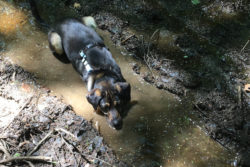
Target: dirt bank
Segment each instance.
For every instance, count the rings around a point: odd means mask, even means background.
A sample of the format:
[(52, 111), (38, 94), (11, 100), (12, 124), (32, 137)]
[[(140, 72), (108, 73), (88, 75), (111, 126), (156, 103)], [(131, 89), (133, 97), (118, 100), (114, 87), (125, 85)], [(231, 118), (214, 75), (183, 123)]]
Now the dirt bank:
[[(125, 48), (127, 52), (122, 54), (125, 56), (130, 56), (140, 60), (148, 66), (148, 71), (145, 73), (140, 71), (140, 65), (134, 64), (133, 68), (136, 74), (158, 88), (163, 89), (172, 93), (183, 100), (191, 101), (193, 104), (193, 114), (201, 118), (202, 122), (198, 123), (206, 133), (230, 151), (235, 151), (240, 153), (238, 164), (249, 166), (248, 158), (250, 153), (250, 113), (249, 92), (245, 91), (245, 86), (250, 83), (249, 60), (249, 45), (244, 48), (249, 36), (249, 13), (248, 4), (243, 3), (239, 5), (235, 2), (211, 1), (194, 6), (190, 1), (158, 1), (152, 5), (152, 1), (121, 1), (117, 0), (110, 2), (105, 0), (101, 1), (103, 5), (98, 5), (100, 1), (77, 0), (69, 1), (58, 1), (54, 0), (52, 4), (48, 1), (40, 1), (41, 13), (45, 19), (52, 23), (61, 17), (70, 16), (78, 16), (91, 15), (95, 17), (99, 28), (109, 31), (114, 44), (119, 45)], [(74, 14), (68, 12), (53, 10), (59, 6), (63, 9), (68, 7), (72, 10)], [(23, 6), (29, 9), (28, 5), (24, 3)], [(50, 12), (48, 13), (43, 15), (43, 12)]]
[(54, 96), (50, 95), (49, 90), (38, 85), (33, 75), (25, 71), (21, 68), (5, 60), (0, 59), (0, 101), (1, 105), (0, 126), (0, 164), (14, 166), (32, 166), (32, 164), (36, 166), (111, 166), (127, 166), (126, 164), (119, 161), (109, 147), (104, 142), (102, 137), (96, 129), (92, 127), (91, 123), (76, 115), (72, 110), (71, 106), (64, 104), (61, 100)]

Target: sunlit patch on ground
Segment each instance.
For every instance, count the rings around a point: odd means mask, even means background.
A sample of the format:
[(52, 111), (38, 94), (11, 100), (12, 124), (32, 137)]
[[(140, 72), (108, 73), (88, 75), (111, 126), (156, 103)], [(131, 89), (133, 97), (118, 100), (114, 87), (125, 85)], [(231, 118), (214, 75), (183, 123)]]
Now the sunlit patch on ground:
[(175, 153), (179, 153), (175, 155), (171, 153), (170, 157), (172, 157), (166, 160), (164, 167), (198, 167), (209, 166), (218, 167), (225, 166), (225, 162), (229, 166), (233, 162), (226, 158), (232, 156), (228, 154), (228, 157), (225, 157), (225, 155), (223, 151), (222, 152), (222, 147), (212, 140), (205, 135), (204, 136), (203, 132), (197, 127), (190, 129), (190, 131), (185, 132), (177, 136), (176, 143), (176, 148)]
[[(1, 89), (0, 94), (1, 94), (0, 97), (0, 128), (7, 127), (19, 113), (23, 108), (19, 106), (21, 105), (19, 104), (23, 105), (26, 103), (26, 99), (29, 98), (30, 95), (27, 94), (27, 91), (19, 88), (20, 87), (18, 82), (12, 82), (14, 83), (7, 86), (3, 84), (0, 88)], [(29, 91), (30, 93), (32, 92), (31, 87), (29, 87)], [(21, 84), (26, 86), (27, 89), (28, 85), (29, 84), (23, 84), (25, 83)], [(22, 98), (24, 100), (18, 100), (18, 98)], [(16, 98), (8, 98), (12, 96)], [(3, 86), (5, 90), (3, 92)]]
[(7, 100), (6, 98), (0, 97), (0, 108), (1, 112), (0, 117), (0, 128), (5, 127), (11, 122), (18, 113), (18, 106), (16, 102), (12, 100)]
[(18, 29), (22, 28), (23, 26), (27, 21), (27, 16), (19, 9), (14, 8), (13, 6), (6, 2), (0, 2), (0, 33), (5, 35), (9, 35), (14, 32)]

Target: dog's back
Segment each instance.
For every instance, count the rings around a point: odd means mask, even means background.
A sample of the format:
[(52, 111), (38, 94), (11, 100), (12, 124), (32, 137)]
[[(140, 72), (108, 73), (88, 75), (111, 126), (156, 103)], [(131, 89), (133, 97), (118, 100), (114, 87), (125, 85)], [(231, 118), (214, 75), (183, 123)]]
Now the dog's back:
[[(68, 19), (64, 21), (55, 28), (55, 31), (61, 36), (62, 40), (62, 42), (66, 55), (70, 55), (75, 53), (78, 54), (79, 54), (80, 50), (86, 47), (86, 45), (90, 44), (91, 43), (97, 43), (101, 45), (105, 45), (103, 41), (97, 33), (91, 28), (86, 26), (82, 23), (79, 21), (75, 19)], [(69, 60), (76, 58), (74, 57), (69, 57), (68, 56)]]

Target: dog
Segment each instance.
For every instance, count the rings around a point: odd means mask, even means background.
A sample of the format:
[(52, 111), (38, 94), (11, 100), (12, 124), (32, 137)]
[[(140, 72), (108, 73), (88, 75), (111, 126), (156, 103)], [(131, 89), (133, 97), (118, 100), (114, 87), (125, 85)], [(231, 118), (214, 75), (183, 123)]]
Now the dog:
[[(51, 29), (48, 34), (49, 46), (54, 56), (63, 63), (71, 63), (76, 71), (79, 73), (83, 80), (87, 85), (88, 94), (86, 96), (87, 100), (98, 114), (106, 115), (109, 125), (116, 130), (122, 129), (122, 113), (125, 105), (129, 103), (131, 98), (131, 88), (129, 83), (124, 78), (119, 67), (108, 48), (104, 45), (104, 40), (95, 32), (96, 24), (92, 17), (83, 17), (81, 21), (73, 18), (64, 20)], [(33, 0), (29, 0), (32, 1), (31, 8), (34, 16), (38, 16), (35, 4)], [(38, 20), (42, 20), (39, 16)]]

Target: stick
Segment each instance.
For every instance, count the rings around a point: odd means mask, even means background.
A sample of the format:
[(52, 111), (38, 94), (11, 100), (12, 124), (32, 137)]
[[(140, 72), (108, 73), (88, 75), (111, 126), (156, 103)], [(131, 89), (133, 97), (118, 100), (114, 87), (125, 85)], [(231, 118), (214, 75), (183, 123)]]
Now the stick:
[(155, 35), (160, 29), (156, 29), (150, 38), (152, 40)]
[(63, 138), (65, 143), (66, 143), (70, 144), (73, 148), (77, 150), (77, 151), (81, 156), (87, 163), (91, 163), (86, 157), (86, 156), (81, 153), (79, 149), (69, 142), (67, 139)]
[(1, 141), (0, 144), (0, 150), (4, 152), (5, 155), (6, 153), (7, 158), (10, 158), (11, 156), (6, 148), (3, 144), (2, 141), (3, 142), (1, 139), (2, 143)]
[(134, 36), (136, 35), (134, 34), (131, 35), (122, 41), (121, 44), (123, 44), (128, 40)]
[(33, 97), (30, 97), (27, 101), (22, 107), (19, 112), (21, 112), (24, 108), (28, 107), (27, 106), (31, 101)]
[(45, 140), (48, 140), (46, 139), (50, 137), (50, 135), (55, 131), (53, 130), (52, 130), (41, 140), (31, 152), (27, 154), (29, 156), (33, 154), (40, 146)]
[(198, 110), (201, 114), (207, 118), (208, 118), (206, 114), (201, 110), (197, 104), (193, 103), (193, 104)]
[(242, 95), (241, 86), (238, 86), (237, 90), (238, 94), (238, 105), (240, 108), (241, 110), (242, 106)]
[(60, 167), (62, 166), (62, 165), (59, 159), (55, 149), (54, 148), (53, 146), (53, 150), (55, 154), (56, 158), (59, 163)]
[(60, 131), (65, 133), (69, 135), (75, 139), (76, 141), (77, 139), (75, 135), (74, 135), (70, 132), (62, 128), (55, 128), (55, 131), (59, 132)]
[[(83, 153), (81, 153), (79, 149), (70, 143), (77, 151), (88, 163), (92, 163), (86, 158), (86, 156), (97, 160), (101, 161), (106, 164), (110, 166), (113, 166), (111, 164), (101, 159), (94, 157), (90, 155), (87, 155)], [(65, 138), (65, 140), (66, 140), (66, 139)]]
[(33, 163), (29, 161), (25, 160), (23, 161), (25, 162), (31, 167), (35, 167)]
[[(66, 143), (66, 140), (63, 136), (62, 138), (62, 134), (61, 137), (64, 142), (72, 154), (74, 158), (75, 162), (75, 165), (78, 166), (79, 166), (78, 161), (77, 161), (74, 153), (72, 149), (72, 147), (70, 147), (70, 145), (67, 141)], [(72, 146), (73, 145), (71, 145), (71, 146)]]
[(241, 50), (240, 52), (242, 53), (248, 44), (249, 43), (249, 39)]
[[(91, 156), (92, 155), (87, 155), (89, 157), (100, 161), (110, 166), (113, 166), (111, 164), (101, 159)], [(80, 153), (82, 154), (84, 153)], [(85, 155), (87, 154), (84, 154)]]
[(42, 161), (52, 163), (52, 159), (51, 157), (39, 156), (22, 156), (18, 157), (13, 157), (0, 161), (0, 164), (4, 164), (9, 163), (15, 161)]

